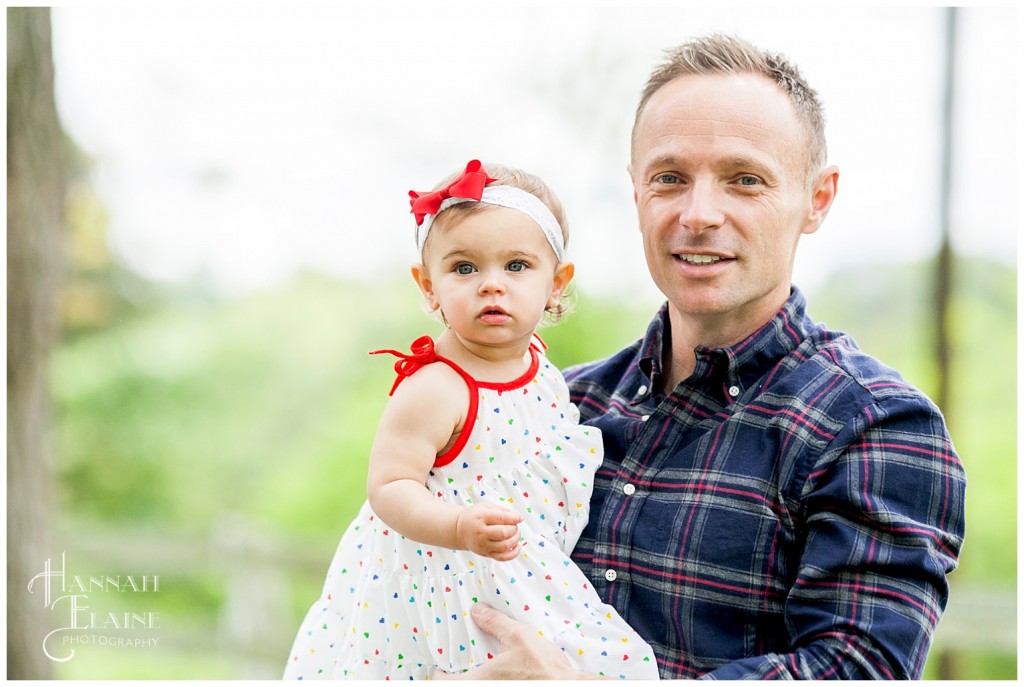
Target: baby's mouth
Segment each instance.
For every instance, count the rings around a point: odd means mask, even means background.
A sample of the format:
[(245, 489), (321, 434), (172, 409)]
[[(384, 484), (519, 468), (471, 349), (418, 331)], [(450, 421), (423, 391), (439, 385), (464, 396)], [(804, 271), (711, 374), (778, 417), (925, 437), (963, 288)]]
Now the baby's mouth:
[(480, 311), (479, 318), (485, 322), (492, 323), (504, 322), (509, 319), (509, 315), (504, 309), (499, 306), (487, 306)]

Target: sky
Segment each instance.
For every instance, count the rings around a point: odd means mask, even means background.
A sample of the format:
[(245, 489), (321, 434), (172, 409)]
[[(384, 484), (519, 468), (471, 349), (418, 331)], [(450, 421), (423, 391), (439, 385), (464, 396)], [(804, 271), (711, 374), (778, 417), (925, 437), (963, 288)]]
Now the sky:
[[(632, 116), (641, 86), (665, 49), (705, 32), (737, 34), (796, 61), (825, 104), (830, 163), (840, 168), (839, 194), (822, 230), (801, 240), (794, 281), (813, 288), (842, 266), (867, 263), (892, 264), (933, 255), (938, 243), (944, 8), (924, 7), (863, 8), (827, 5), (522, 6), (489, 4), (273, 5), (151, 3), (57, 7), (53, 11), (57, 104), (65, 129), (93, 160), (92, 181), (109, 210), (111, 249), (132, 268), (153, 279), (180, 284), (202, 277), (226, 296), (276, 288), (302, 268), (368, 281), (402, 273), (417, 259), (406, 192), (427, 189), (472, 158), (504, 162), (536, 173), (546, 180), (567, 207), (580, 291), (659, 301), (644, 264), (626, 166)], [(1016, 96), (1020, 89), (1019, 61), (1020, 17), (1010, 7), (959, 9), (951, 224), (956, 249), (1016, 264), (1020, 143)]]

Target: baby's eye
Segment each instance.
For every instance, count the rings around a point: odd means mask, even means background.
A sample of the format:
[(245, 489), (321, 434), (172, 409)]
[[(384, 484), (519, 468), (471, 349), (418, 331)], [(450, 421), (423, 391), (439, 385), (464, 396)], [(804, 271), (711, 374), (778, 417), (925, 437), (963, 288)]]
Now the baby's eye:
[(475, 267), (469, 263), (458, 263), (454, 268), (455, 272), (461, 275), (467, 275), (472, 273), (476, 271)]
[(527, 268), (527, 264), (524, 261), (518, 260), (509, 263), (506, 267), (507, 270), (511, 272), (522, 272)]

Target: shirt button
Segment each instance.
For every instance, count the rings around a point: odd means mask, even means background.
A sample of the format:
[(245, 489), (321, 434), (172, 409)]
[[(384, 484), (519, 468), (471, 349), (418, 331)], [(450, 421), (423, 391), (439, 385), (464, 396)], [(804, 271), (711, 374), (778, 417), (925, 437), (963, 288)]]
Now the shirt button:
[(612, 582), (616, 580), (617, 576), (616, 570), (611, 569), (607, 569), (604, 575), (607, 581)]
[(623, 488), (623, 493), (628, 496), (634, 494), (636, 490), (635, 485), (631, 484), (626, 484)]
[(647, 393), (648, 389), (647, 385), (642, 385), (638, 388), (637, 392), (637, 396), (642, 396)]
[(645, 422), (649, 419), (650, 415), (643, 415), (640, 420)]
[(740, 387), (733, 385), (728, 390), (729, 395), (735, 398), (740, 395), (741, 391)]

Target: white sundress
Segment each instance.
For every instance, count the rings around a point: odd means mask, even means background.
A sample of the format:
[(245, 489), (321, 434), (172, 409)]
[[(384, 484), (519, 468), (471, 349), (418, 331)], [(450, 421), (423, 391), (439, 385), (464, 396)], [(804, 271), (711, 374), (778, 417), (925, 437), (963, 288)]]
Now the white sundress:
[(575, 669), (614, 678), (658, 679), (657, 666), (650, 646), (608, 605), (604, 604), (569, 556), (588, 518), (593, 476), (603, 456), (599, 429), (578, 424), (579, 411), (570, 401), (564, 378), (535, 344), (530, 347), (532, 364), (526, 373), (514, 381), (499, 384), (476, 381), (454, 363), (435, 354), (431, 338), (417, 338), (409, 355), (385, 351), (399, 356), (396, 385), (424, 365), (440, 362), (454, 368), (470, 386), (470, 403), (466, 425), (457, 444), (437, 459), (425, 485), (438, 499), (461, 506), (490, 501), (520, 512), (521, 554), (505, 563), (469, 552), (422, 545), (389, 529), (365, 503), (343, 536), (331, 563), (320, 599), (312, 605), (297, 634), (285, 670), (284, 679), (428, 679), (437, 669), (458, 673), (480, 665), (498, 653), (498, 642), (477, 628), (468, 614), (475, 601), (485, 602), (529, 626), (560, 647)]

